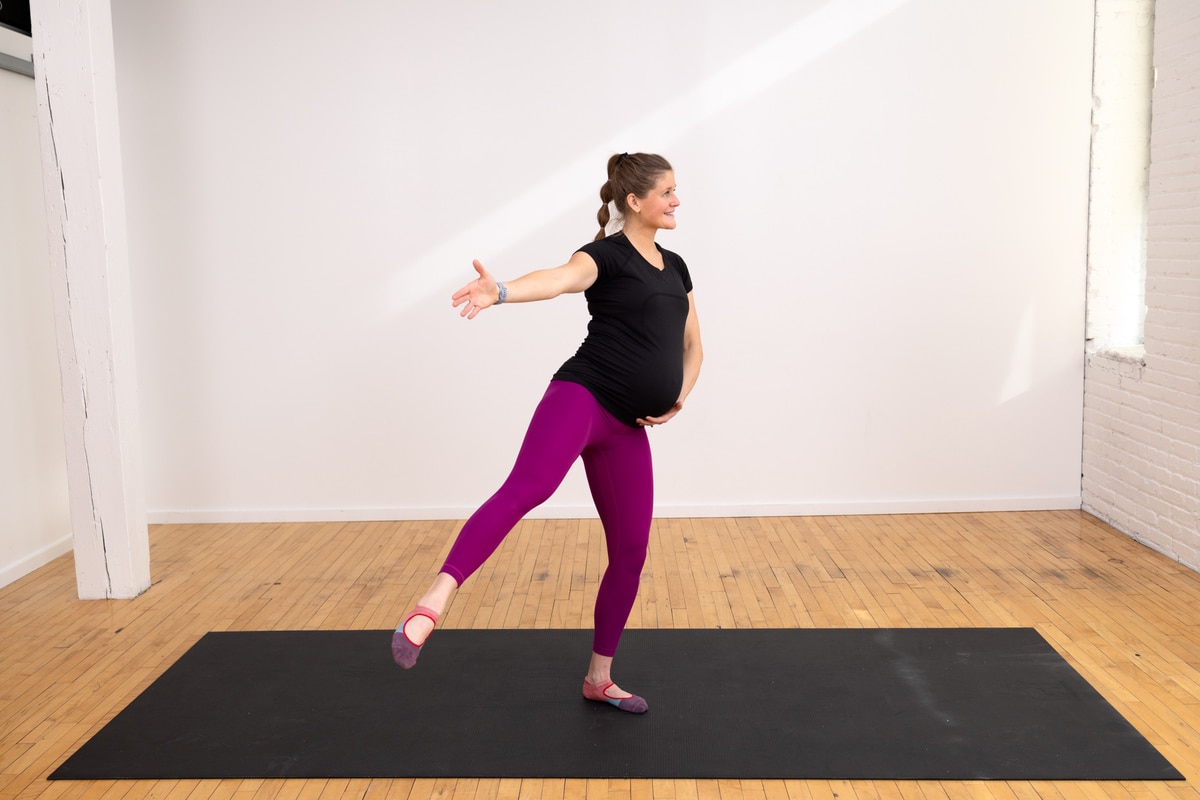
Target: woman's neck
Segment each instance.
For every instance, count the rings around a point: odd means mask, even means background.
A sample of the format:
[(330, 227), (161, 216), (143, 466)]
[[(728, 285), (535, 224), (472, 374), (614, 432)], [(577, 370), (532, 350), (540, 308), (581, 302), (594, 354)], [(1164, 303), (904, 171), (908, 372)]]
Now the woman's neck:
[(622, 229), (622, 233), (627, 237), (634, 246), (640, 250), (653, 252), (656, 248), (655, 242), (656, 230), (643, 226), (626, 224)]

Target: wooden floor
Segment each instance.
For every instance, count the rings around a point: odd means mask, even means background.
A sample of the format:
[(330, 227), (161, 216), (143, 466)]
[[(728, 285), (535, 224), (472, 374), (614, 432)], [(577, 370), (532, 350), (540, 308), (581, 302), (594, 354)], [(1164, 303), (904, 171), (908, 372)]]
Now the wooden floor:
[[(1186, 776), (1188, 782), (969, 782), (486, 780), (51, 782), (45, 776), (209, 630), (390, 629), (414, 601), (443, 557), (459, 522), (419, 522), (262, 525), (166, 525), (151, 530), (153, 587), (132, 601), (76, 601), (72, 560), (67, 556), (0, 591), (0, 797), (181, 798), (529, 798), (980, 798), (1197, 797), (1200, 773), (1200, 577), (1079, 511), (1029, 513), (657, 520), (641, 591), (629, 627), (894, 627), (1033, 626)], [(586, 628), (602, 565), (602, 534), (595, 521), (523, 521), (493, 559), (460, 592), (442, 625), (449, 628)]]

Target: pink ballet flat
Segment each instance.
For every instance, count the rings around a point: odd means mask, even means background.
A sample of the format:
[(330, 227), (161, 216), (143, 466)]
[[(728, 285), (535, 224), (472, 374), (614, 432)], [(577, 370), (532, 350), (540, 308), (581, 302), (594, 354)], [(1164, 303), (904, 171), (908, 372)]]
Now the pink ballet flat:
[[(407, 623), (415, 617), (422, 616), (429, 618), (436, 626), (439, 616), (436, 612), (431, 609), (418, 605), (405, 619), (395, 632), (392, 639), (392, 654), (395, 662), (403, 668), (408, 669), (413, 667), (425, 642), (419, 644), (414, 643), (407, 635), (405, 631)], [(425, 641), (429, 641), (427, 636)]]
[(613, 697), (608, 694), (609, 689), (614, 686), (614, 682), (610, 681), (602, 685), (593, 684), (585, 678), (583, 685), (583, 695), (586, 699), (608, 703), (621, 710), (636, 714), (644, 714), (648, 709), (648, 704), (643, 698), (636, 695), (624, 698)]

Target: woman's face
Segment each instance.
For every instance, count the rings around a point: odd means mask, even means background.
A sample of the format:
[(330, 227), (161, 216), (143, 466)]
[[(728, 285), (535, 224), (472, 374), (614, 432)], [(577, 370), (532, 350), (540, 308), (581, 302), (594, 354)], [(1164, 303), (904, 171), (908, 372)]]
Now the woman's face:
[(660, 174), (655, 186), (646, 196), (638, 198), (631, 195), (627, 201), (627, 205), (644, 224), (655, 229), (674, 229), (676, 225), (674, 213), (680, 202), (675, 192), (676, 188), (673, 170)]

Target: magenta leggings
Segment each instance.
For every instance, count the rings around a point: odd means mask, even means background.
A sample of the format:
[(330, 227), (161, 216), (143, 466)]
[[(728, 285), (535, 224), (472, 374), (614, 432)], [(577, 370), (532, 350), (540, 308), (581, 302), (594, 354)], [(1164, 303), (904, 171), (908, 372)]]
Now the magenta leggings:
[(594, 653), (614, 657), (623, 630), (634, 603), (646, 555), (653, 507), (653, 481), (650, 448), (645, 430), (623, 424), (601, 407), (586, 387), (567, 381), (552, 381), (536, 409), (512, 471), (500, 489), (479, 508), (463, 526), (441, 570), (462, 584), (495, 550), (519, 520), (553, 494), (576, 459), (582, 457), (589, 486), (605, 532), (608, 564), (598, 590), (594, 614)]

